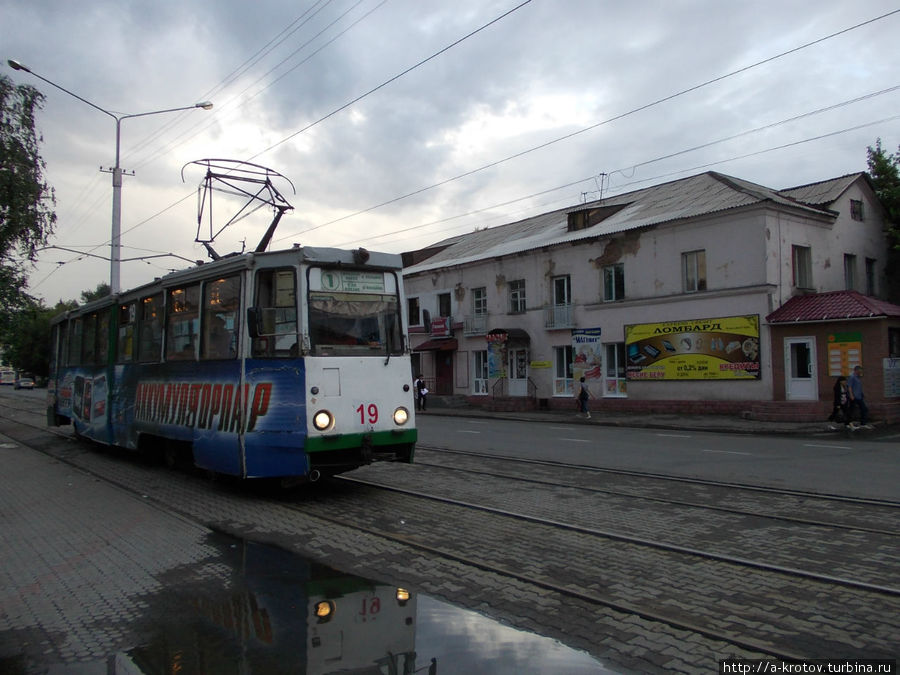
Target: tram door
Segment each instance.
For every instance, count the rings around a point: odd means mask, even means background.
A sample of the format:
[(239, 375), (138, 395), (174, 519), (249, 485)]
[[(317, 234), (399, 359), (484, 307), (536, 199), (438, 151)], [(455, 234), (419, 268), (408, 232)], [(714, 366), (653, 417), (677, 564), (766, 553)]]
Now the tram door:
[(784, 347), (785, 357), (786, 396), (787, 400), (814, 400), (818, 399), (815, 340), (811, 337), (786, 338)]
[(527, 396), (528, 366), (528, 352), (527, 348), (515, 348), (511, 347), (508, 351), (508, 374), (509, 396)]

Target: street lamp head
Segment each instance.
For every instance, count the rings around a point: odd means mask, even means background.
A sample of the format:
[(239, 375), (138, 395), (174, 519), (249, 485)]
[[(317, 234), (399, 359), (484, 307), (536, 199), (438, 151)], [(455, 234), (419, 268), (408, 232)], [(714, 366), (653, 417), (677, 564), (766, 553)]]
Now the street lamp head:
[(213, 103), (209, 101), (205, 101), (197, 103), (196, 103), (194, 107), (199, 108), (201, 108), (205, 110), (209, 110), (213, 108)]
[(15, 70), (21, 70), (27, 72), (31, 72), (28, 67), (13, 59), (8, 59), (7, 64)]

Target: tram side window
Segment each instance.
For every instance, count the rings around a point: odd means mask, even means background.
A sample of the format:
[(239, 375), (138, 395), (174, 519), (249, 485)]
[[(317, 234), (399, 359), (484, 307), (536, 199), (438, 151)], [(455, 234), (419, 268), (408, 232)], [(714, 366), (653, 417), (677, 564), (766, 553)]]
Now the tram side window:
[(142, 362), (150, 362), (159, 361), (162, 343), (162, 294), (159, 294), (141, 299), (139, 306), (140, 317), (139, 322), (139, 338), (138, 359)]
[(83, 317), (83, 326), (82, 347), (81, 364), (88, 365), (95, 363), (96, 349), (96, 332), (97, 314), (92, 314)]
[(110, 319), (111, 309), (105, 309), (97, 314), (96, 335), (96, 346), (94, 363), (102, 365), (107, 364), (109, 356), (109, 341)]
[(276, 269), (274, 270), (260, 270), (256, 276), (255, 304), (259, 319), (259, 337), (252, 339), (252, 353), (254, 357), (268, 357), (285, 358), (296, 357), (299, 353), (297, 311), (296, 298), (296, 277), (293, 269)]
[(203, 296), (203, 322), (202, 359), (229, 359), (237, 356), (237, 337), (239, 333), (240, 280), (237, 276), (205, 282)]
[(134, 357), (134, 339), (136, 323), (136, 316), (137, 310), (136, 303), (132, 302), (119, 307), (118, 333), (117, 340), (117, 360), (121, 363), (128, 363), (133, 361)]
[(80, 365), (81, 361), (81, 354), (83, 331), (83, 322), (81, 318), (76, 318), (70, 324), (70, 337), (68, 347), (68, 365), (73, 366)]
[(191, 360), (196, 359), (199, 334), (199, 310), (200, 288), (199, 283), (181, 288), (172, 289), (168, 292), (166, 342), (166, 360)]

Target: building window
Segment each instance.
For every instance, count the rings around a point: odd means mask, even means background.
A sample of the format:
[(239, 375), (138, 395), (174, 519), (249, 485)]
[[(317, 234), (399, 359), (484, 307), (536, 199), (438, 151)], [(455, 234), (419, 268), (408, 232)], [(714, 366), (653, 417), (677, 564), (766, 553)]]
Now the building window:
[(476, 316), (482, 316), (487, 314), (487, 308), (486, 287), (472, 288), (472, 303), (473, 314)]
[(489, 375), (488, 358), (488, 354), (487, 350), (473, 351), (474, 358), (473, 362), (474, 366), (473, 379), (473, 394), (478, 395), (484, 395), (488, 394)]
[(567, 345), (566, 346), (554, 347), (554, 396), (570, 396), (574, 395), (573, 377), (572, 372), (574, 360), (573, 345)]
[(526, 307), (525, 280), (515, 280), (509, 282), (508, 286), (509, 300), (509, 313), (525, 313)]
[(439, 317), (451, 317), (451, 293), (442, 293), (438, 295)]
[(627, 388), (625, 364), (625, 343), (610, 343), (605, 345), (605, 383), (604, 396), (625, 396), (627, 392)]
[(864, 221), (864, 215), (863, 202), (860, 200), (850, 199), (850, 214), (852, 219), (858, 221)]
[(408, 320), (410, 326), (417, 326), (421, 325), (421, 316), (419, 303), (419, 299), (416, 297), (414, 298), (408, 298)]
[(812, 274), (812, 270), (811, 247), (799, 246), (794, 245), (792, 249), (793, 279), (794, 287), (802, 289), (813, 289)]
[(900, 358), (900, 328), (889, 328), (888, 331), (889, 353), (889, 358)]
[(706, 272), (705, 249), (683, 253), (682, 257), (683, 287), (684, 292), (694, 292), (706, 290)]
[(876, 260), (871, 258), (866, 258), (865, 263), (866, 287), (866, 294), (870, 296), (875, 296), (877, 292), (876, 279)]
[(607, 266), (602, 268), (603, 282), (603, 300), (607, 302), (621, 300), (625, 298), (624, 283), (624, 264), (619, 263)]
[(851, 254), (844, 254), (844, 274), (845, 290), (854, 290), (856, 287), (856, 256)]

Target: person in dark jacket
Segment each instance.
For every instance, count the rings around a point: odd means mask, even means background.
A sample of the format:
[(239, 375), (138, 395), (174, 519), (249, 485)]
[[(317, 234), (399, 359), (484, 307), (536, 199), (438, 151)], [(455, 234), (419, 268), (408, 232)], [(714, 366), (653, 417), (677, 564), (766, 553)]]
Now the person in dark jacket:
[(841, 375), (836, 380), (833, 389), (833, 410), (827, 421), (846, 424), (850, 421), (849, 412), (850, 394), (846, 376)]

